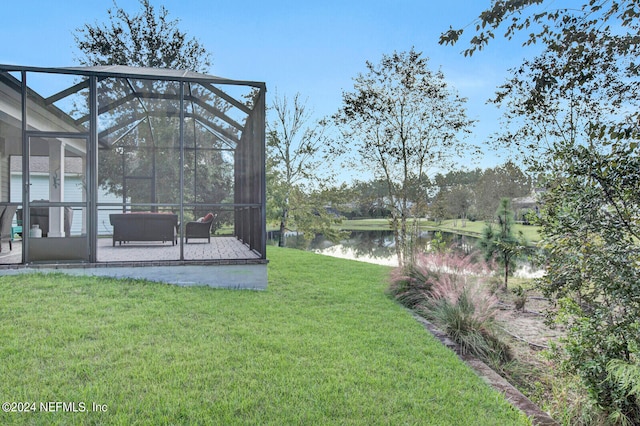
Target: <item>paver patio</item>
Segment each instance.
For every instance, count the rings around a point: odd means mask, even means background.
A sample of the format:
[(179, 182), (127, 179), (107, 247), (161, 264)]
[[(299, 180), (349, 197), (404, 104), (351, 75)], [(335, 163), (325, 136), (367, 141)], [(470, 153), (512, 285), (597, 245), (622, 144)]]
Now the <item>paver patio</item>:
[[(108, 238), (99, 238), (97, 250), (99, 262), (113, 263), (148, 261), (146, 262), (180, 261), (180, 244), (173, 245), (169, 242), (162, 243), (158, 242), (131, 242), (121, 245), (112, 246), (112, 240)], [(195, 240), (184, 245), (184, 260), (189, 261), (228, 260), (232, 263), (237, 260), (252, 259), (260, 259), (260, 255), (234, 237), (219, 236), (211, 238), (211, 242)], [(21, 264), (21, 257), (22, 245), (20, 241), (14, 241), (13, 250), (9, 251), (9, 243), (3, 243), (0, 255), (0, 264)]]

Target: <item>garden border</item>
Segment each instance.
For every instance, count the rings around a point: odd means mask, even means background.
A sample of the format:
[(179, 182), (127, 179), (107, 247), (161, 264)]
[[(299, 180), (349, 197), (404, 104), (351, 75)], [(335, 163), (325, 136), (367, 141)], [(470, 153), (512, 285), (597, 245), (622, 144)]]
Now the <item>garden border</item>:
[(533, 425), (548, 426), (558, 426), (559, 424), (551, 416), (536, 405), (506, 380), (492, 369), (485, 363), (479, 359), (471, 355), (462, 353), (460, 346), (448, 337), (447, 334), (440, 330), (433, 324), (424, 318), (413, 312), (411, 312), (414, 318), (428, 331), (445, 346), (451, 350), (464, 362), (475, 371), (478, 376), (495, 389), (503, 394), (509, 403), (526, 414), (532, 421)]

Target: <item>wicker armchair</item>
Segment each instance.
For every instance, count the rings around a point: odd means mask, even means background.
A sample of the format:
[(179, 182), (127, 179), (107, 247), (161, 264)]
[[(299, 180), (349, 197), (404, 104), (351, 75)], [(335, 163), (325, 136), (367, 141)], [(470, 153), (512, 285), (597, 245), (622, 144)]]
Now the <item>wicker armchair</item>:
[[(3, 210), (0, 214), (0, 241), (9, 241), (9, 250), (12, 251), (12, 220), (17, 210), (17, 206), (7, 206), (2, 208)], [(2, 250), (1, 243), (0, 245), (0, 253)]]
[(209, 213), (198, 221), (194, 221), (186, 223), (185, 234), (185, 243), (188, 243), (190, 238), (207, 238), (209, 244), (210, 242), (211, 232), (211, 228), (215, 219), (216, 215)]

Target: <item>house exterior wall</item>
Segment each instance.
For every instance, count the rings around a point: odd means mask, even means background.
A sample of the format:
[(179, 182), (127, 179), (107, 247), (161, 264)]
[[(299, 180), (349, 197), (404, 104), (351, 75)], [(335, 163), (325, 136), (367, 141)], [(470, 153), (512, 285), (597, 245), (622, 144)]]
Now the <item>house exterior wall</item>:
[(0, 200), (10, 200), (9, 169), (8, 164), (9, 160), (4, 151), (4, 147), (7, 140), (3, 137), (0, 137)]
[[(49, 197), (49, 176), (45, 174), (31, 176), (31, 192), (33, 200), (47, 200)], [(65, 201), (70, 202), (82, 202), (82, 192), (77, 188), (81, 188), (82, 180), (77, 176), (67, 176), (65, 179), (65, 194), (69, 195)], [(22, 203), (22, 194), (21, 190), (22, 180), (22, 173), (12, 172), (10, 181), (11, 197), (11, 202), (18, 203)], [(109, 220), (109, 212), (103, 211), (98, 211), (98, 235), (104, 236), (112, 234), (113, 230)], [(71, 235), (82, 235), (82, 222), (81, 224), (82, 212), (80, 209), (74, 209), (73, 220), (71, 230)], [(115, 203), (121, 201), (121, 198), (109, 193), (103, 192), (101, 195), (101, 201)]]

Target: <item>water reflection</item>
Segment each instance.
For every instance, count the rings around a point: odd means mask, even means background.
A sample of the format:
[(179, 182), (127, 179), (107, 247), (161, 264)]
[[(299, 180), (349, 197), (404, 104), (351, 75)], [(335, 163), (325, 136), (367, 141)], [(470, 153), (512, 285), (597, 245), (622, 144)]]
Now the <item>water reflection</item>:
[[(320, 234), (310, 240), (306, 240), (303, 236), (292, 233), (288, 234), (286, 240), (287, 247), (311, 251), (321, 254), (336, 257), (389, 266), (398, 266), (394, 243), (393, 231), (352, 231), (348, 238), (337, 243), (330, 241)], [(479, 238), (446, 232), (441, 232), (443, 240), (448, 246), (467, 254), (479, 248)], [(529, 260), (536, 250), (531, 248), (526, 254), (526, 258), (518, 262), (518, 266), (514, 274), (515, 277), (536, 278), (543, 276), (543, 271)], [(426, 251), (436, 231), (422, 231), (415, 241), (415, 248), (419, 251)], [(268, 234), (269, 245), (278, 245), (279, 232), (275, 231)]]
[[(391, 266), (398, 266), (395, 248), (395, 243), (392, 231), (352, 231), (348, 238), (337, 243), (330, 241), (321, 234), (310, 240), (306, 240), (303, 235), (287, 234), (286, 245), (288, 247), (306, 250), (326, 255)], [(443, 240), (447, 243), (447, 246), (453, 246), (467, 254), (477, 248), (478, 238), (470, 237), (452, 233), (441, 232)], [(435, 231), (424, 231), (419, 234), (413, 243), (416, 250), (421, 251), (426, 251)], [(278, 245), (279, 232), (273, 232), (267, 236), (271, 245)]]

